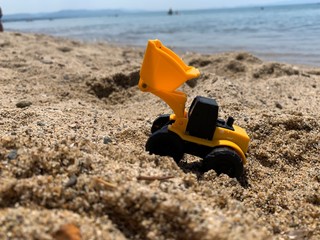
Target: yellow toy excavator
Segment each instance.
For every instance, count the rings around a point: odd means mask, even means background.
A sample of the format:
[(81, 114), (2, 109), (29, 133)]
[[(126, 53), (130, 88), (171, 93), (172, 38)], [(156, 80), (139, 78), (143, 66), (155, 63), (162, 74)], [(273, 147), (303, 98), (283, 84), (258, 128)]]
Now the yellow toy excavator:
[(239, 178), (243, 173), (243, 165), (247, 162), (245, 154), (247, 151), (250, 139), (244, 129), (233, 124), (234, 120), (231, 116), (225, 121), (218, 118), (218, 103), (213, 99), (197, 96), (193, 101), (188, 111), (185, 108), (187, 97), (185, 93), (175, 90), (185, 82), (191, 79), (198, 78), (200, 74), (199, 70), (191, 66), (187, 66), (175, 53), (166, 47), (158, 40), (149, 40), (140, 73), (139, 87), (141, 91), (152, 93), (164, 100), (172, 109), (174, 113), (159, 116), (153, 123), (151, 130), (151, 135), (147, 141), (146, 146), (146, 150), (151, 154), (155, 154), (163, 156), (171, 156), (178, 164), (185, 152), (203, 158), (203, 170), (206, 171), (213, 169), (219, 174), (223, 173), (227, 174), (231, 177)]

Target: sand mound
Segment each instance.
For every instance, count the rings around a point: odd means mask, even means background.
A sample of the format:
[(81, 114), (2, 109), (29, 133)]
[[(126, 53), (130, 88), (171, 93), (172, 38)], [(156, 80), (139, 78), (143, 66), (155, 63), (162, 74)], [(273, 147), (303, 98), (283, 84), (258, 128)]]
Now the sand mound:
[(104, 44), (88, 44), (40, 35), (28, 35), (17, 33), (3, 33), (0, 42), (1, 53), (0, 58), (0, 175), (2, 183), (0, 187), (0, 239), (56, 239), (66, 233), (85, 239), (320, 239), (320, 197), (319, 193), (320, 171), (319, 157), (320, 143), (319, 104), (320, 70), (277, 63), (264, 62), (248, 53), (230, 53), (211, 55), (186, 54), (182, 57), (186, 62), (198, 67), (202, 73), (201, 77), (186, 84), (181, 88), (188, 94), (188, 105), (197, 94), (216, 98), (220, 106), (220, 117), (234, 116), (237, 124), (246, 129), (251, 138), (250, 148), (244, 178), (238, 181), (223, 174), (219, 176), (212, 170), (202, 175), (199, 170), (203, 161), (193, 156), (186, 156), (178, 166), (169, 157), (150, 156), (144, 150), (152, 122), (160, 114), (172, 112), (158, 97), (138, 91), (137, 84), (144, 49), (121, 48)]
[(107, 103), (122, 103), (130, 98), (133, 94), (130, 88), (137, 86), (139, 79), (139, 71), (135, 71), (126, 75), (122, 73), (117, 73), (110, 77), (104, 77), (100, 79), (93, 78), (86, 82), (89, 89), (88, 91), (96, 96), (100, 99), (105, 98), (103, 99), (108, 100)]

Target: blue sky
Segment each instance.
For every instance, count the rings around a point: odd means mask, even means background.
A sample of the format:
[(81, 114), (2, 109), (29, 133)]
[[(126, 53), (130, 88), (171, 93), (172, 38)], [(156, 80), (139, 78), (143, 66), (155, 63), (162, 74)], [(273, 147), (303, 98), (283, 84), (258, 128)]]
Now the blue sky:
[(289, 2), (291, 1), (304, 3), (308, 1), (300, 0), (228, 0), (224, 1), (220, 0), (160, 0), (156, 1), (152, 0), (0, 0), (0, 4), (5, 14), (22, 13), (29, 13), (50, 12), (68, 9), (119, 9), (136, 10), (134, 9), (143, 10), (166, 10), (170, 8), (179, 10), (184, 9), (202, 9), (209, 8), (234, 7), (252, 5), (264, 5), (282, 2)]

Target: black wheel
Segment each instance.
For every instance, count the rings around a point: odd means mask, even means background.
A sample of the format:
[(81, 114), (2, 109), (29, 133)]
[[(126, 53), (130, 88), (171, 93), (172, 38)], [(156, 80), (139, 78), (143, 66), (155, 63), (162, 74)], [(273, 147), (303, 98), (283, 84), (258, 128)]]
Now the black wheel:
[(227, 174), (229, 177), (234, 178), (240, 178), (243, 174), (243, 164), (241, 158), (237, 153), (237, 152), (230, 148), (226, 147), (217, 147), (212, 150), (212, 152), (207, 155), (204, 159), (203, 165), (203, 169), (204, 171), (208, 171), (212, 169), (216, 171), (219, 176), (222, 173)]
[(168, 125), (174, 122), (174, 120), (170, 120), (170, 114), (164, 114), (162, 115), (161, 115), (155, 119), (152, 125), (151, 129), (151, 133), (153, 133), (167, 125)]
[(149, 138), (146, 144), (146, 149), (150, 154), (154, 154), (162, 156), (168, 156), (172, 157), (175, 161), (177, 164), (181, 160), (184, 154), (183, 149), (183, 144), (181, 138), (176, 134), (168, 130), (166, 126), (161, 129), (157, 131), (154, 132)]

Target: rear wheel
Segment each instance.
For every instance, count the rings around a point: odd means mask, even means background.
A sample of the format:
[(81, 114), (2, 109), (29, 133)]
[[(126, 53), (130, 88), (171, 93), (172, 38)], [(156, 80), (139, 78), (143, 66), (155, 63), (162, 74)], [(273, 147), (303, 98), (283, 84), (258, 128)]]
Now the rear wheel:
[(181, 138), (176, 134), (170, 131), (169, 131), (167, 127), (163, 127), (163, 128), (159, 130), (154, 132), (149, 138), (146, 144), (146, 149), (150, 154), (154, 154), (162, 156), (168, 156), (172, 157), (175, 161), (177, 164), (181, 160), (184, 154), (183, 149), (183, 144)]
[(168, 125), (174, 122), (174, 120), (170, 120), (170, 114), (165, 114), (161, 115), (155, 119), (152, 125), (151, 129), (151, 133), (153, 133), (160, 129), (166, 125)]
[(204, 159), (203, 165), (203, 169), (204, 171), (208, 171), (212, 169), (216, 171), (219, 176), (222, 173), (227, 174), (229, 177), (234, 178), (240, 178), (243, 174), (243, 164), (241, 158), (238, 154), (237, 152), (230, 148), (226, 147), (217, 147), (212, 150), (212, 152), (207, 155)]

